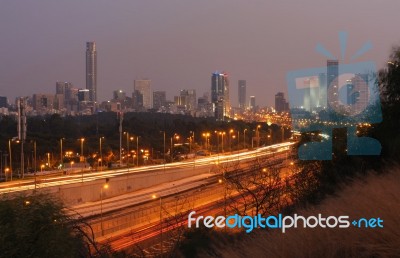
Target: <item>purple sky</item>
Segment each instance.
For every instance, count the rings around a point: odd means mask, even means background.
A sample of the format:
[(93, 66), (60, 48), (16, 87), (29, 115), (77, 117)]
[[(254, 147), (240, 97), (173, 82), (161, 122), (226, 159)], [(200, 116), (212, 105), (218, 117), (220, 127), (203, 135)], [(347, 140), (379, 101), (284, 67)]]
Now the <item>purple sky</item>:
[(310, 0), (273, 1), (259, 0), (203, 0), (199, 1), (179, 0), (83, 0), (56, 1), (52, 0), (27, 1), (23, 0), (2, 0), (0, 10), (0, 96), (8, 96), (11, 100), (20, 95), (29, 96), (35, 93), (55, 93), (55, 81), (71, 81), (76, 87), (85, 88), (85, 41), (96, 41), (98, 53), (98, 99), (105, 100), (111, 98), (113, 89), (122, 89), (131, 95), (135, 78), (151, 78), (153, 90), (167, 90), (167, 99), (173, 99), (180, 89), (196, 89), (198, 97), (210, 89), (210, 78), (213, 71), (226, 71), (230, 75), (232, 104), (237, 105), (237, 79), (247, 79), (247, 96), (255, 95), (257, 105), (273, 105), (273, 95), (278, 91), (286, 91), (285, 75), (288, 71), (326, 65), (326, 58), (315, 51), (316, 44), (321, 42), (334, 56), (340, 56), (338, 31), (348, 31), (347, 58), (340, 62), (348, 63), (351, 55), (369, 39), (374, 47), (357, 61), (374, 60), (379, 68), (383, 66), (392, 46), (400, 43), (399, 25), (400, 21), (400, 0), (370, 0), (332, 1)]

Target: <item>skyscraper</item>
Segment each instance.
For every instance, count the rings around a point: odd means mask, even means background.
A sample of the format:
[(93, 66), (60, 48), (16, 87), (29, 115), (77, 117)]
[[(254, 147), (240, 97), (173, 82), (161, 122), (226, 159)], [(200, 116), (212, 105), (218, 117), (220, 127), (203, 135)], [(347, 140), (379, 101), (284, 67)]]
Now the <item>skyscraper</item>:
[(327, 63), (327, 100), (328, 106), (334, 109), (338, 108), (339, 102), (339, 91), (338, 78), (339, 72), (338, 70), (339, 64), (338, 60), (328, 60)]
[(212, 74), (211, 81), (211, 100), (214, 105), (215, 116), (217, 120), (223, 120), (224, 118), (225, 117), (229, 117), (230, 111), (229, 88), (229, 84), (228, 75), (225, 73), (220, 73), (216, 72)]
[(348, 100), (348, 104), (351, 105), (351, 115), (355, 115), (359, 114), (365, 110), (369, 104), (369, 98), (368, 79), (368, 75), (366, 74), (357, 74), (351, 79), (351, 83), (352, 87), (351, 89), (348, 88), (347, 96)]
[(142, 95), (143, 101), (143, 107), (146, 109), (151, 109), (152, 107), (151, 96), (152, 98), (151, 85), (151, 80), (145, 79), (141, 79), (143, 80), (134, 80), (134, 91), (138, 91)]
[(246, 106), (246, 80), (239, 80), (238, 83), (238, 96), (239, 108), (242, 110), (244, 110)]
[(95, 42), (87, 42), (86, 45), (86, 87), (89, 91), (89, 101), (97, 102), (97, 55), (96, 46)]
[(275, 96), (275, 109), (277, 113), (285, 112), (289, 110), (288, 104), (284, 96), (284, 93), (282, 92), (278, 92)]
[(158, 110), (162, 107), (165, 107), (166, 105), (166, 92), (164, 91), (154, 91), (153, 94), (153, 108), (157, 110)]
[(256, 100), (255, 96), (250, 96), (250, 103), (249, 107), (250, 105), (250, 110), (254, 112), (256, 111)]
[(182, 100), (183, 98), (183, 104), (181, 104), (186, 106), (186, 110), (191, 111), (191, 110), (195, 110), (197, 106), (196, 99), (196, 92), (194, 89), (188, 90), (185, 89), (180, 91), (180, 96)]

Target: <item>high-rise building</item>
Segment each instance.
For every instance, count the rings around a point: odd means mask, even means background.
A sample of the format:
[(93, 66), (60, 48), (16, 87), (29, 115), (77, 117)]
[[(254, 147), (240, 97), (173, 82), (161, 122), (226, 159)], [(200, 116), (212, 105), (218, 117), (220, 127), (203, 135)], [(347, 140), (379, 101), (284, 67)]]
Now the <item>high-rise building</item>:
[(86, 89), (79, 89), (78, 92), (78, 101), (82, 102), (86, 101), (90, 101), (90, 90)]
[(256, 100), (255, 96), (250, 96), (250, 103), (249, 107), (250, 105), (250, 110), (254, 112), (256, 111)]
[(339, 70), (338, 72), (339, 65), (339, 61), (337, 60), (328, 60), (327, 63), (327, 100), (328, 106), (334, 109), (338, 108), (339, 102), (339, 89), (338, 80)]
[(351, 114), (354, 115), (358, 114), (365, 110), (369, 103), (369, 99), (368, 76), (367, 74), (357, 74), (351, 79), (350, 88), (348, 83), (347, 94), (347, 101), (348, 105), (351, 105)]
[(157, 110), (158, 110), (163, 107), (166, 107), (166, 92), (164, 91), (154, 91), (153, 94), (153, 108)]
[(7, 97), (3, 96), (0, 96), (0, 108), (4, 108), (8, 107), (8, 102)]
[(191, 111), (191, 110), (195, 110), (197, 105), (196, 100), (196, 91), (193, 89), (189, 90), (181, 90), (180, 93), (181, 105), (182, 105), (186, 106), (186, 110)]
[(56, 82), (56, 93), (57, 95), (61, 95), (61, 93), (64, 97), (64, 102), (70, 101), (72, 97), (71, 92), (71, 88), (72, 90), (73, 86), (71, 82)]
[(126, 98), (126, 93), (124, 91), (120, 90), (114, 90), (113, 93), (113, 99), (115, 100), (124, 101)]
[(146, 109), (151, 109), (152, 107), (151, 96), (152, 98), (151, 87), (151, 80), (145, 79), (141, 79), (143, 80), (134, 80), (134, 91), (137, 91), (141, 93), (143, 101), (143, 107)]
[(45, 113), (54, 109), (54, 96), (56, 95), (50, 94), (33, 94), (33, 109), (39, 112), (43, 112)]
[(137, 111), (141, 111), (143, 108), (143, 96), (141, 92), (137, 90), (134, 90), (133, 95), (132, 93), (132, 98), (133, 106)]
[(323, 109), (327, 108), (327, 81), (326, 74), (324, 73), (320, 73), (318, 77), (319, 95), (319, 107), (323, 108)]
[(228, 74), (216, 72), (212, 74), (211, 81), (211, 100), (214, 105), (215, 116), (217, 120), (222, 120), (226, 117), (230, 117), (230, 108), (229, 89), (229, 85)]
[(238, 83), (238, 99), (239, 107), (242, 111), (243, 110), (246, 108), (246, 80), (239, 80)]
[(97, 55), (96, 46), (95, 42), (87, 42), (86, 45), (86, 89), (89, 90), (89, 101), (97, 102)]
[(284, 93), (282, 92), (278, 92), (275, 96), (275, 109), (277, 113), (279, 113), (288, 111), (288, 104), (284, 96)]

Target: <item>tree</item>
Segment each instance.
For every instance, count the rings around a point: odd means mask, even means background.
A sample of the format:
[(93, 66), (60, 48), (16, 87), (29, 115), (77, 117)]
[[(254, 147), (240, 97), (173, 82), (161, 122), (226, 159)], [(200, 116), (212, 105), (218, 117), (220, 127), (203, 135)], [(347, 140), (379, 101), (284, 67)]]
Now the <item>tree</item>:
[(30, 196), (20, 195), (14, 198), (3, 197), (0, 201), (0, 257), (96, 257), (111, 257), (114, 255), (106, 246), (100, 248), (93, 240), (92, 230), (88, 224), (81, 220), (73, 219), (67, 215), (61, 202), (45, 194), (35, 194)]
[(378, 80), (381, 97), (383, 120), (375, 129), (372, 134), (377, 136), (381, 143), (383, 148), (383, 154), (385, 158), (392, 158), (397, 159), (400, 155), (400, 137), (399, 133), (400, 123), (400, 46), (398, 46), (393, 48), (393, 49), (386, 67), (379, 71), (379, 76)]
[(281, 204), (282, 191), (280, 173), (277, 162), (275, 158), (261, 158), (254, 161), (250, 166), (243, 168), (239, 168), (233, 169), (229, 172), (224, 173), (224, 176), (228, 193), (229, 208), (240, 215), (255, 215), (260, 214), (263, 216), (270, 214), (280, 208)]

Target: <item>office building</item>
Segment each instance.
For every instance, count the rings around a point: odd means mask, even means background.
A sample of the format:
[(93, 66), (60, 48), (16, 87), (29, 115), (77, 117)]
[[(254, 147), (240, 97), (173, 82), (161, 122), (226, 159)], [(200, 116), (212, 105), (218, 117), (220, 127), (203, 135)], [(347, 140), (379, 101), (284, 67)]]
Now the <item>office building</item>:
[(120, 90), (114, 90), (113, 93), (113, 99), (115, 100), (124, 101), (126, 98), (126, 93), (124, 91)]
[(79, 89), (78, 92), (78, 101), (81, 102), (90, 101), (90, 90), (86, 89)]
[(225, 117), (229, 117), (230, 113), (230, 108), (229, 89), (229, 85), (228, 74), (216, 72), (212, 74), (211, 81), (211, 100), (214, 106), (215, 116), (217, 120), (224, 120)]
[(184, 105), (188, 111), (195, 110), (197, 106), (196, 99), (196, 91), (193, 89), (189, 90), (181, 90), (180, 92), (180, 96), (181, 104), (179, 105)]
[(250, 96), (250, 101), (249, 106), (251, 111), (256, 112), (256, 100), (255, 96)]
[(325, 73), (320, 73), (318, 77), (319, 91), (319, 107), (323, 108), (321, 109), (326, 109), (327, 107), (327, 78)]
[(246, 80), (239, 80), (238, 83), (238, 98), (239, 108), (243, 111), (246, 107)]
[(7, 108), (8, 106), (8, 101), (7, 97), (4, 96), (0, 96), (0, 108)]
[(285, 98), (283, 92), (278, 92), (275, 96), (275, 111), (278, 113), (287, 112), (289, 110), (289, 106), (288, 103)]
[(351, 80), (351, 82), (347, 84), (347, 103), (351, 108), (350, 113), (351, 115), (355, 115), (359, 114), (364, 111), (369, 104), (369, 96), (368, 79), (368, 75), (366, 74), (356, 74)]
[(338, 60), (328, 60), (327, 63), (327, 101), (328, 105), (327, 106), (334, 109), (337, 109), (339, 105), (339, 92), (338, 77), (339, 73), (338, 68), (339, 68), (339, 64)]
[(97, 102), (97, 55), (96, 46), (95, 42), (87, 42), (86, 45), (86, 89), (89, 90), (89, 101)]
[(163, 107), (165, 108), (166, 106), (166, 92), (164, 91), (154, 91), (153, 94), (153, 108), (157, 110), (158, 110)]
[(135, 91), (132, 94), (132, 100), (133, 108), (137, 110), (138, 111), (142, 111), (143, 109), (143, 96), (141, 92), (137, 90), (133, 90)]
[(151, 80), (145, 79), (141, 79), (143, 80), (134, 80), (134, 91), (139, 91), (142, 96), (142, 101), (144, 110), (145, 109), (151, 109), (152, 107), (151, 94), (152, 96), (151, 87)]

